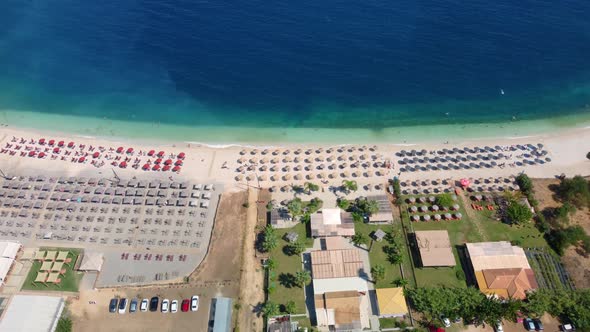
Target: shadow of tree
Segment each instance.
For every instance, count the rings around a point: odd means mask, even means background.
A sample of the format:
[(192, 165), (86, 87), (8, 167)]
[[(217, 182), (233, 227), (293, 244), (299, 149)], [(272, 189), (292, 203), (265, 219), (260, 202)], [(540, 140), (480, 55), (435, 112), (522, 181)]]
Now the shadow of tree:
[(294, 275), (290, 273), (281, 273), (278, 279), (280, 284), (287, 288), (292, 288), (296, 286), (297, 286), (296, 280)]

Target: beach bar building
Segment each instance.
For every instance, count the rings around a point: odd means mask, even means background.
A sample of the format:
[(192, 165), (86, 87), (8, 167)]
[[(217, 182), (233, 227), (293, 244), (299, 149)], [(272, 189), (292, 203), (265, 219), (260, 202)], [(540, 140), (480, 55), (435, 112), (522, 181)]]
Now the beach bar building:
[(351, 237), (355, 234), (354, 225), (351, 213), (346, 212), (337, 208), (335, 209), (323, 209), (311, 215), (311, 231), (312, 237), (323, 237), (336, 236)]

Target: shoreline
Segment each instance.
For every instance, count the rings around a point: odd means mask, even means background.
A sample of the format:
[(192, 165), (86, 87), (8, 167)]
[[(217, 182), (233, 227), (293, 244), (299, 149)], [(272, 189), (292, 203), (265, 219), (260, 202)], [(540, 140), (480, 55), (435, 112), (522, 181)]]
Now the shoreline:
[[(387, 128), (380, 130), (362, 129), (276, 128), (226, 127), (197, 127), (173, 125), (157, 125), (146, 123), (87, 118), (79, 116), (68, 116), (29, 112), (2, 111), (2, 126), (0, 132), (7, 129), (40, 135), (49, 135), (80, 138), (86, 140), (102, 140), (112, 142), (131, 142), (137, 144), (155, 146), (174, 146), (181, 145), (203, 147), (214, 149), (241, 148), (273, 148), (308, 145), (325, 146), (340, 146), (360, 144), (383, 145), (398, 147), (409, 147), (418, 145), (447, 144), (460, 144), (490, 140), (516, 141), (526, 139), (542, 139), (590, 129), (590, 112), (548, 119), (515, 121), (498, 124), (494, 123), (441, 125), (431, 125)], [(222, 141), (217, 138), (230, 136)], [(196, 136), (191, 139), (188, 135)]]

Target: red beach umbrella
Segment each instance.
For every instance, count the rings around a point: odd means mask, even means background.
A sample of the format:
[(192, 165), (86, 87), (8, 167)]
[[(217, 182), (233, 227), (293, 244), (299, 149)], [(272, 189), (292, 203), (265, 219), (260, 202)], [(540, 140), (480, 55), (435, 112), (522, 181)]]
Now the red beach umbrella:
[(123, 153), (121, 152), (125, 149), (122, 147), (118, 147), (116, 151), (118, 153)]
[(125, 168), (127, 167), (127, 163), (124, 161), (122, 161), (119, 165), (120, 168)]
[(126, 153), (129, 154), (133, 153), (134, 149), (130, 147), (130, 148), (127, 149)]
[(150, 168), (150, 164), (147, 163), (143, 165), (143, 169), (145, 170), (149, 170)]
[(39, 138), (39, 144), (41, 145), (45, 144), (45, 138), (41, 138), (40, 140)]
[(178, 154), (177, 158), (179, 159), (183, 159), (185, 158), (185, 154), (186, 153), (182, 152)]
[(78, 161), (79, 163), (83, 163), (85, 161), (85, 157), (80, 157)]
[(176, 166), (171, 170), (174, 172), (179, 172), (181, 168), (180, 166)]
[(31, 151), (28, 153), (29, 157), (32, 157), (36, 155), (36, 152), (35, 151)]
[(178, 160), (175, 162), (175, 166), (182, 166), (183, 164), (182, 160)]
[(38, 158), (44, 158), (45, 157), (45, 153), (43, 152), (41, 152), (38, 154)]
[(464, 188), (468, 187), (470, 185), (470, 181), (468, 179), (464, 178), (460, 180), (460, 185)]
[(154, 155), (155, 154), (155, 150), (151, 150), (148, 152), (148, 156), (150, 156), (150, 157)]
[(56, 154), (60, 152), (60, 148), (59, 147), (55, 147), (53, 150), (53, 153), (57, 153)]
[(163, 157), (165, 154), (165, 152), (163, 151), (159, 151), (157, 155), (159, 157)]
[(170, 159), (167, 159), (164, 163), (166, 165), (170, 165), (174, 162)]
[(51, 147), (52, 146), (55, 144), (55, 140), (51, 139), (51, 141), (50, 139), (48, 143)]
[(157, 164), (153, 166), (152, 170), (156, 171), (160, 170), (160, 165)]
[(155, 163), (158, 164), (162, 163), (162, 159), (161, 158), (157, 158), (159, 159), (156, 159)]
[(73, 148), (75, 144), (72, 140), (71, 142), (68, 143), (68, 148)]
[(58, 147), (63, 147), (65, 143), (64, 141), (59, 141), (58, 143)]
[(93, 158), (98, 158), (100, 155), (100, 153), (98, 152), (94, 152), (93, 154)]
[(170, 166), (169, 165), (165, 165), (162, 169), (163, 171), (167, 171), (170, 170)]

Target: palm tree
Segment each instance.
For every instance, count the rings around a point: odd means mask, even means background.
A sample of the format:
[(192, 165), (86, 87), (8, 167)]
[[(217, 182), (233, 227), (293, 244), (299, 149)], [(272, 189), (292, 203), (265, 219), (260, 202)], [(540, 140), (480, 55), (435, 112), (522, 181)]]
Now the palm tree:
[(397, 287), (404, 287), (408, 285), (409, 283), (409, 281), (407, 279), (403, 278), (398, 278), (393, 281), (393, 284)]
[(266, 264), (265, 265), (266, 269), (270, 271), (276, 269), (277, 265), (276, 261), (271, 257), (266, 260)]
[(371, 272), (374, 282), (376, 283), (379, 281), (384, 279), (385, 275), (385, 268), (383, 265), (377, 264), (379, 265), (376, 265), (371, 268)]
[(347, 193), (354, 192), (354, 191), (358, 190), (358, 185), (356, 181), (352, 180), (343, 180), (342, 185), (344, 189)]
[(271, 301), (267, 301), (264, 305), (262, 309), (262, 312), (265, 317), (272, 317), (278, 315), (280, 311), (279, 308), (279, 306), (275, 303)]
[(295, 274), (295, 281), (299, 286), (303, 288), (303, 287), (311, 282), (311, 276), (309, 271), (305, 270), (300, 270), (302, 271), (297, 271)]

